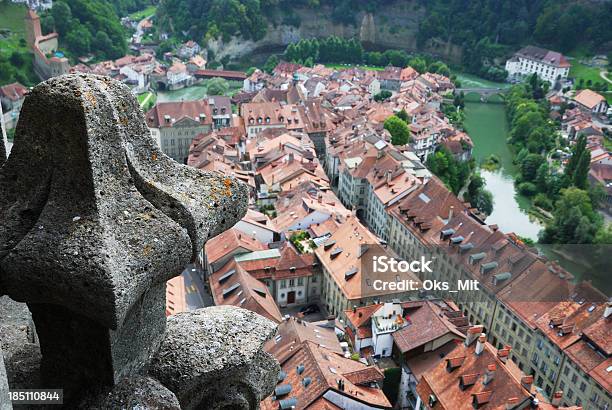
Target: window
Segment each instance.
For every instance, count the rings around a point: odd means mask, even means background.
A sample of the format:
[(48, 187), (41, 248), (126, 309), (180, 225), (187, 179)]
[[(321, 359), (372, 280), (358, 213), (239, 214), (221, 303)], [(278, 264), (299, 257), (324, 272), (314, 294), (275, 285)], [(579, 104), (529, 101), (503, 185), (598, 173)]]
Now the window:
[(317, 277), (316, 275), (312, 277), (311, 282), (312, 283), (316, 283), (317, 281)]
[(298, 286), (303, 286), (304, 282), (304, 278), (303, 277), (299, 277), (298, 280)]
[(570, 399), (572, 398), (574, 393), (573, 392), (570, 388), (568, 391), (568, 392), (567, 396), (569, 400)]
[(580, 386), (580, 390), (581, 392), (585, 392), (586, 388), (586, 385), (583, 381)]
[(565, 387), (565, 385), (564, 381), (561, 381), (559, 384), (559, 389), (563, 391), (564, 391)]
[(538, 339), (537, 344), (538, 349), (540, 349), (541, 350), (543, 346), (543, 341), (542, 339)]
[(280, 284), (280, 288), (282, 289), (286, 288), (286, 280), (281, 280)]
[(563, 371), (564, 375), (567, 376), (568, 376), (570, 371), (570, 367), (567, 365), (566, 365)]
[(574, 382), (574, 385), (577, 381), (577, 375), (575, 372), (572, 376), (571, 380), (573, 384)]
[(294, 287), (295, 285), (295, 279), (290, 279), (289, 281), (289, 285), (290, 287)]

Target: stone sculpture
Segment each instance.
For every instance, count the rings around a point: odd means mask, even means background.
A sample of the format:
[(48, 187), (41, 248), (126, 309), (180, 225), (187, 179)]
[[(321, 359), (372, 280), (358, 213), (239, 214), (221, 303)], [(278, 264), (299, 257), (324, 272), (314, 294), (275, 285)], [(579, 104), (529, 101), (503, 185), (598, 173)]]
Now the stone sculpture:
[[(40, 366), (42, 386), (63, 387), (67, 405), (93, 407), (124, 400), (132, 405), (142, 399), (142, 391), (160, 392), (160, 404), (174, 401), (164, 390), (172, 391), (182, 408), (254, 408), (273, 389), (280, 366), (263, 349), (264, 342), (275, 334), (274, 324), (244, 309), (225, 307), (209, 308), (165, 319), (165, 281), (179, 274), (209, 239), (232, 226), (245, 214), (248, 197), (247, 187), (232, 178), (200, 171), (174, 162), (160, 151), (150, 135), (139, 106), (127, 86), (105, 77), (79, 74), (53, 78), (34, 87), (23, 104), (11, 155), (0, 169), (0, 293), (27, 304), (34, 320), (42, 355)], [(145, 408), (156, 400), (149, 397)]]

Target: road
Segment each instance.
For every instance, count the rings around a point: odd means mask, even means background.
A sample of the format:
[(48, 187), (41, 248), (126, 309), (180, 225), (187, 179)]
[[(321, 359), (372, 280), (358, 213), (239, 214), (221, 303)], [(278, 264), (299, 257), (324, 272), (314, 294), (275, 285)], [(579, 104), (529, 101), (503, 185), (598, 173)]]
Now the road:
[(133, 35), (132, 42), (134, 44), (139, 44), (141, 43), (144, 32), (142, 28), (142, 24), (147, 20), (153, 16), (154, 15), (151, 15), (146, 17), (139, 21), (137, 25), (135, 34)]
[(212, 297), (208, 291), (207, 288), (202, 281), (202, 274), (195, 266), (190, 264), (186, 268), (182, 274), (183, 275), (187, 306), (189, 310), (193, 310), (214, 305), (213, 304)]
[(599, 72), (601, 78), (608, 82), (612, 84), (612, 80), (610, 80), (607, 76), (608, 72), (604, 70), (601, 70), (600, 73)]

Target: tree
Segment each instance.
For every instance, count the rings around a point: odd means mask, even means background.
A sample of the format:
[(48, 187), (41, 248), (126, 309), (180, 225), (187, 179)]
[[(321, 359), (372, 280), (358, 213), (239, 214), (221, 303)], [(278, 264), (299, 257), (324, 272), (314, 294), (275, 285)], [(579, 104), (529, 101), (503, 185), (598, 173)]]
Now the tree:
[(572, 155), (565, 170), (566, 186), (573, 185), (581, 189), (585, 189), (588, 185), (588, 174), (590, 166), (590, 162), (591, 158), (590, 151), (586, 149), (586, 138), (583, 133), (579, 138), (572, 151)]
[(78, 25), (71, 29), (66, 36), (65, 42), (69, 44), (70, 50), (80, 56), (89, 53), (91, 49), (91, 45), (92, 37), (90, 33), (84, 25)]
[(207, 81), (207, 95), (223, 95), (227, 93), (229, 89), (229, 83), (224, 79), (219, 77), (215, 77)]
[(392, 93), (390, 91), (386, 90), (381, 90), (379, 93), (374, 96), (374, 100), (378, 102), (380, 102), (384, 101), (388, 99), (392, 96)]
[(72, 17), (71, 9), (68, 4), (62, 1), (56, 1), (53, 5), (51, 11), (51, 15), (55, 24), (55, 27), (58, 32), (63, 35), (67, 33), (71, 25), (71, 21)]
[(459, 161), (446, 149), (442, 147), (438, 149), (435, 153), (428, 156), (427, 159), (426, 164), (429, 170), (440, 178), (448, 187), (453, 193), (458, 194), (461, 189), (465, 184), (470, 173), (470, 166), (468, 162)]
[(561, 195), (555, 206), (553, 213), (554, 217), (552, 222), (548, 224), (541, 234), (540, 241), (546, 243), (579, 244), (593, 243), (596, 235), (603, 225), (602, 218), (593, 208), (588, 193), (575, 187), (571, 187), (561, 191)]
[(92, 51), (98, 51), (102, 53), (107, 57), (113, 55), (113, 46), (112, 42), (107, 33), (103, 31), (96, 32), (96, 34), (92, 42)]
[(411, 59), (410, 59), (408, 63), (410, 67), (411, 67), (415, 70), (420, 73), (425, 73), (427, 65), (424, 59), (419, 57), (415, 57)]
[(278, 65), (279, 61), (279, 60), (278, 56), (274, 55), (270, 55), (266, 61), (266, 62), (263, 67), (263, 70), (268, 73), (271, 74), (276, 66)]
[(528, 154), (520, 165), (521, 174), (524, 181), (534, 181), (536, 178), (537, 172), (540, 166), (545, 162), (545, 158), (538, 154)]
[(406, 123), (396, 116), (392, 115), (384, 121), (384, 127), (391, 134), (392, 140), (392, 145), (404, 145), (410, 142), (410, 132), (408, 127)]
[(16, 67), (21, 67), (25, 64), (25, 60), (23, 56), (20, 52), (16, 51), (14, 51), (11, 55), (9, 61)]
[(404, 110), (406, 109), (403, 109), (396, 114), (395, 115), (407, 124), (411, 121), (410, 120), (408, 113)]

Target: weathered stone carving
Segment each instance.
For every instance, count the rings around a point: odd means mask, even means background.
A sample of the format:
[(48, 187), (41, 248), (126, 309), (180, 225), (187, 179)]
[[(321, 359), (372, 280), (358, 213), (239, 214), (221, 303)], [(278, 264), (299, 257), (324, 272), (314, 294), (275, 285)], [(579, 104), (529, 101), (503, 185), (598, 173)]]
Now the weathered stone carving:
[[(27, 96), (22, 108), (11, 155), (0, 171), (0, 293), (28, 304), (40, 339), (42, 385), (63, 387), (68, 404), (83, 400), (83, 392), (114, 386), (122, 380), (145, 372), (152, 357), (156, 355), (156, 369), (162, 368), (165, 360), (158, 352), (178, 332), (195, 330), (203, 317), (223, 323), (228, 319), (227, 311), (211, 309), (171, 320), (170, 334), (165, 335), (164, 297), (165, 281), (178, 275), (208, 239), (235, 224), (246, 212), (247, 189), (235, 179), (190, 168), (172, 161), (158, 149), (147, 128), (138, 104), (127, 87), (108, 78), (90, 75), (65, 75), (39, 84)], [(264, 356), (263, 343), (275, 330), (265, 319), (251, 319), (240, 336), (250, 352), (219, 350), (230, 357), (223, 363), (232, 364), (235, 355), (249, 374), (256, 372), (275, 377), (279, 366)], [(273, 388), (266, 376), (246, 383), (247, 389), (238, 393), (251, 408)], [(202, 362), (198, 376), (186, 375), (195, 384), (214, 371), (220, 384), (223, 366), (207, 370)], [(205, 333), (209, 342), (227, 343), (227, 336), (223, 333)], [(191, 351), (176, 353), (172, 363), (192, 362)], [(121, 381), (124, 390), (115, 391), (120, 397), (135, 381)], [(189, 408), (199, 404), (190, 398)], [(199, 385), (200, 390), (207, 391), (207, 385)]]

